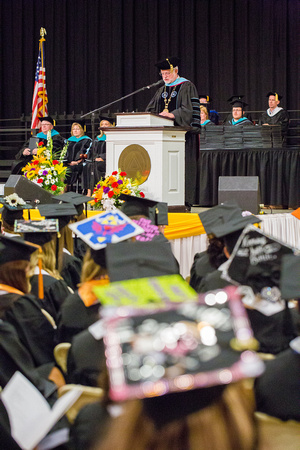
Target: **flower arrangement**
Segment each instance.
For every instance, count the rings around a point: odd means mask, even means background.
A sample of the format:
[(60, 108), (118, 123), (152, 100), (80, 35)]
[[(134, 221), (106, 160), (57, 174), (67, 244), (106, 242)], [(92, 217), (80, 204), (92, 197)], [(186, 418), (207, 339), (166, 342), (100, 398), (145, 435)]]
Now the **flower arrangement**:
[(47, 143), (46, 147), (42, 142), (39, 143), (38, 148), (37, 155), (34, 155), (32, 160), (22, 169), (22, 171), (27, 179), (35, 183), (44, 189), (51, 192), (53, 194), (60, 194), (64, 192), (66, 184), (64, 182), (67, 169), (63, 164), (63, 160), (67, 151), (68, 143), (64, 146), (62, 151), (59, 156), (53, 154), (53, 144), (50, 130), (47, 135)]
[(145, 196), (143, 192), (139, 189), (138, 184), (134, 183), (132, 179), (126, 177), (126, 172), (118, 170), (113, 172), (111, 175), (106, 176), (106, 178), (98, 182), (95, 187), (92, 194), (93, 200), (89, 202), (95, 209), (100, 209), (105, 210), (114, 209), (118, 207), (123, 203), (118, 197), (122, 194), (126, 194), (130, 195), (144, 198)]

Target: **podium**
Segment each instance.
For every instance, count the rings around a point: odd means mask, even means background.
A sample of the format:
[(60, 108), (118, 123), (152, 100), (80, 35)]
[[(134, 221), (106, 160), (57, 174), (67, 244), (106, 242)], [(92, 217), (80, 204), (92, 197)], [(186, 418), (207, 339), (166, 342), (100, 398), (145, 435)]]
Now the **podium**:
[(106, 173), (110, 174), (114, 171), (120, 169), (126, 172), (128, 177), (137, 180), (146, 198), (166, 202), (171, 206), (181, 206), (185, 204), (185, 128), (175, 127), (173, 120), (151, 113), (121, 113), (116, 115), (116, 127), (106, 128)]

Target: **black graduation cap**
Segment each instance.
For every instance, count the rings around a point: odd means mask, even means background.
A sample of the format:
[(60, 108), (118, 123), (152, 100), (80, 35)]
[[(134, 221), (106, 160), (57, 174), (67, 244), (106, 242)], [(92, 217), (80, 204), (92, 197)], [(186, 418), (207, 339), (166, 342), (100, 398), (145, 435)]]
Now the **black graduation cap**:
[(200, 103), (201, 104), (205, 105), (208, 104), (213, 101), (211, 97), (209, 95), (205, 94), (200, 94), (199, 96), (199, 100), (203, 98), (205, 98), (207, 103), (201, 103), (201, 100)]
[(178, 66), (180, 62), (180, 58), (174, 56), (165, 59), (155, 64), (156, 67), (161, 70), (168, 70), (172, 71), (174, 67)]
[(106, 113), (100, 114), (99, 119), (101, 124), (102, 119), (103, 120), (109, 121), (113, 126), (115, 123), (116, 118), (115, 114), (111, 113), (107, 112), (109, 113)]
[(86, 130), (86, 125), (85, 121), (81, 119), (82, 120), (74, 120), (71, 125), (71, 129), (73, 125), (74, 124), (78, 124), (85, 132)]
[(174, 256), (169, 242), (154, 242), (128, 241), (115, 244), (108, 244), (106, 248), (106, 259), (108, 272), (111, 282), (132, 279), (176, 274), (180, 273), (178, 263)]
[(230, 103), (234, 101), (238, 101), (243, 99), (244, 97), (244, 95), (236, 95), (232, 96), (226, 101)]
[(106, 247), (103, 248), (99, 250), (95, 250), (91, 248), (90, 247), (91, 256), (95, 263), (104, 268), (108, 267), (107, 266), (106, 261)]
[(284, 255), (282, 258), (281, 272), (280, 279), (280, 286), (281, 294), (283, 299), (287, 300), (296, 299), (294, 300), (300, 299), (300, 255)]
[(42, 116), (44, 117), (39, 117), (40, 122), (46, 121), (52, 124), (53, 125), (55, 125), (55, 123), (54, 119), (50, 116)]
[(78, 214), (77, 210), (73, 204), (69, 202), (70, 203), (52, 204), (47, 204), (39, 205), (38, 208), (41, 216), (48, 218), (57, 218), (59, 221), (59, 228), (61, 229), (68, 224), (73, 216)]
[(30, 261), (30, 256), (33, 252), (37, 250), (37, 246), (25, 241), (25, 240), (20, 237), (9, 237), (6, 235), (0, 235), (0, 265), (5, 263), (19, 260), (23, 260)]
[(268, 99), (271, 95), (275, 96), (276, 100), (276, 101), (281, 100), (283, 96), (281, 95), (280, 95), (274, 91), (270, 91), (266, 96)]
[(158, 225), (168, 225), (168, 204), (165, 202), (157, 202), (155, 206), (151, 207), (149, 207), (149, 217), (153, 223), (153, 224)]
[(70, 203), (75, 207), (77, 211), (77, 215), (81, 215), (83, 211), (83, 205), (87, 203), (92, 200), (92, 198), (88, 196), (84, 195), (74, 192), (70, 191), (59, 195), (59, 200), (64, 201), (62, 202)]
[(219, 238), (243, 229), (247, 225), (261, 222), (262, 220), (253, 215), (249, 215), (243, 216), (241, 208), (235, 202), (231, 201), (232, 202), (225, 202), (199, 214), (200, 220), (201, 220), (207, 234)]
[[(129, 217), (137, 215), (143, 215), (150, 218), (150, 213), (153, 218), (154, 209), (161, 203), (156, 201), (145, 198), (133, 196), (125, 194), (120, 194), (119, 199), (124, 201), (121, 207), (121, 211), (125, 213)], [(165, 216), (166, 208), (166, 203), (162, 203), (162, 212)], [(150, 211), (151, 208), (151, 213)]]
[[(18, 204), (18, 200), (19, 196), (17, 194), (13, 194), (11, 195), (13, 196), (4, 197), (0, 197), (0, 203), (3, 204), (3, 208), (1, 210), (2, 219), (10, 225), (14, 225), (15, 220), (19, 220), (23, 218), (23, 213), (24, 209), (30, 209), (33, 207), (29, 204), (26, 204), (22, 205)], [(21, 201), (24, 202), (24, 200), (20, 198)], [(11, 199), (8, 201), (8, 197)]]

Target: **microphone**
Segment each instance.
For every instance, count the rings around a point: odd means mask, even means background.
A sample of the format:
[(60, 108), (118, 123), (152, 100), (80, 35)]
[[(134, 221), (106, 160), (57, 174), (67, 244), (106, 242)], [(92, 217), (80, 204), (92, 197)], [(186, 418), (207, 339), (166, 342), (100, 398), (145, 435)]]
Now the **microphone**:
[(146, 86), (146, 89), (149, 89), (155, 86), (158, 86), (164, 84), (164, 82), (161, 78), (160, 80), (150, 85)]

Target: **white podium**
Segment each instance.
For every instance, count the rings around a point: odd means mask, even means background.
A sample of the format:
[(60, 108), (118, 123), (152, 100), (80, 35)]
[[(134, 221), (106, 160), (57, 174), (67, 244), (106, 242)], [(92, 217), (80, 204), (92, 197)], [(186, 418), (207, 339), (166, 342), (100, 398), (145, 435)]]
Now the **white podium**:
[(184, 205), (185, 193), (185, 128), (175, 127), (173, 121), (164, 117), (150, 113), (122, 113), (116, 114), (117, 120), (116, 127), (105, 129), (106, 136), (106, 173), (110, 174), (114, 171), (120, 169), (126, 172), (128, 177), (138, 180), (141, 189), (146, 197), (154, 200), (166, 202), (171, 206), (179, 206)]

